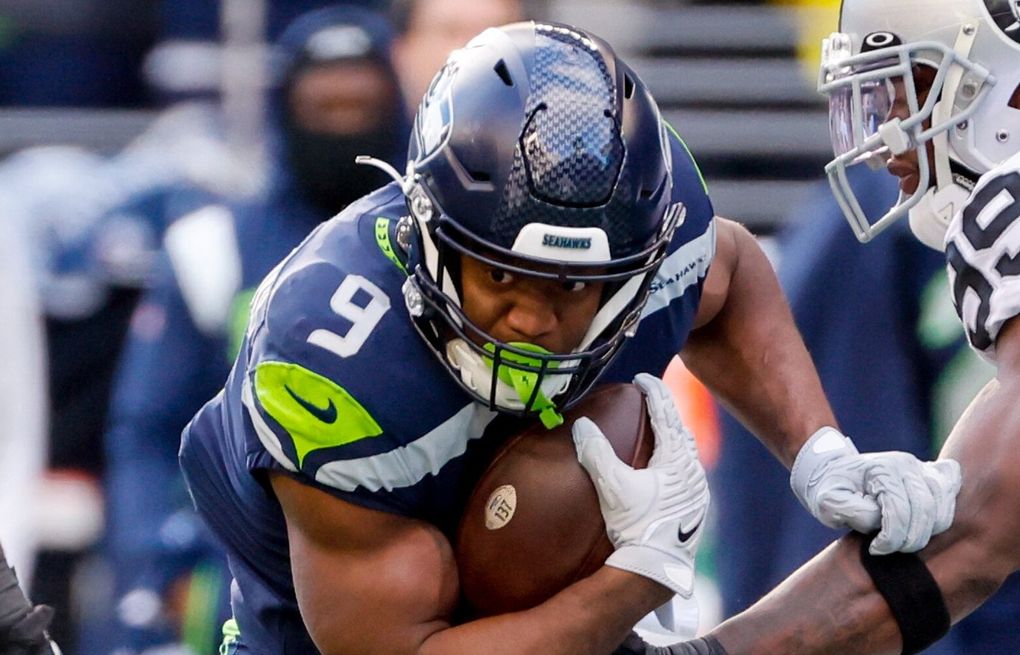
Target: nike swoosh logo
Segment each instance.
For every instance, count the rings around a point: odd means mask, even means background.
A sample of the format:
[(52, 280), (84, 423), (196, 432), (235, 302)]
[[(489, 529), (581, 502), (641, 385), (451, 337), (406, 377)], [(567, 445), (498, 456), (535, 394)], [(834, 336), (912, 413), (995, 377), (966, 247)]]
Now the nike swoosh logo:
[(315, 405), (298, 395), (288, 386), (284, 385), (284, 387), (291, 397), (306, 410), (320, 421), (326, 424), (331, 424), (336, 421), (338, 413), (336, 407), (332, 398), (329, 399), (326, 407), (322, 408)]
[(697, 523), (687, 531), (684, 531), (682, 524), (678, 526), (678, 538), (681, 543), (685, 543), (690, 540), (695, 533), (701, 525), (702, 520), (699, 519)]

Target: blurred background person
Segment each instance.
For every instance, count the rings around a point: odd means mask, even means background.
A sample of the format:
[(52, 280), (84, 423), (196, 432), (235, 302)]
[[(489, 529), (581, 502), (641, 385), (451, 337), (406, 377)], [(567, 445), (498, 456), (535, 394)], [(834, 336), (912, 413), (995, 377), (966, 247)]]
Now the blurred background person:
[(527, 11), (520, 0), (390, 0), (390, 17), (398, 36), (394, 49), (395, 63), (400, 74), (408, 115), (413, 115), (432, 78), (441, 68), (450, 52), (462, 46), (487, 27), (502, 25), (529, 18), (537, 18), (534, 11)]
[[(160, 239), (163, 218), (126, 210), (121, 204), (136, 193), (182, 186), (191, 173), (175, 159), (182, 147), (209, 157), (209, 163), (226, 164), (218, 175), (204, 175), (188, 184), (200, 198), (230, 192), (229, 159), (222, 146), (211, 143), (189, 118), (186, 137), (178, 133), (179, 115), (155, 122), (149, 130), (116, 157), (107, 157), (73, 146), (45, 146), (19, 151), (0, 164), (0, 198), (9, 218), (19, 217), (29, 240), (24, 252), (31, 260), (32, 288), (38, 291), (44, 329), (35, 334), (44, 339), (47, 358), (44, 394), (49, 400), (48, 424), (49, 444), (43, 454), (48, 472), (31, 494), (32, 502), (18, 501), (30, 513), (38, 548), (38, 575), (32, 576), (31, 596), (56, 607), (59, 617), (53, 631), (65, 645), (73, 618), (70, 595), (76, 575), (103, 530), (101, 481), (104, 467), (102, 439), (110, 386), (128, 320), (139, 297)], [(24, 376), (24, 389), (32, 389), (31, 376)], [(24, 416), (30, 416), (31, 403), (22, 404)]]
[(168, 228), (154, 277), (134, 316), (116, 381), (107, 437), (107, 552), (115, 577), (115, 613), (110, 642), (99, 647), (99, 634), (88, 634), (81, 652), (134, 652), (176, 646), (183, 652), (211, 652), (218, 641), (219, 627), (228, 616), (227, 576), (215, 545), (209, 542), (193, 513), (176, 463), (180, 432), (195, 411), (222, 386), (246, 325), (249, 300), (259, 281), (319, 223), (387, 180), (379, 170), (354, 164), (355, 155), (373, 153), (396, 164), (406, 143), (408, 128), (398, 83), (390, 59), (391, 32), (383, 16), (356, 6), (334, 6), (300, 16), (280, 37), (273, 57), (274, 81), (269, 100), (269, 146), (271, 171), (267, 191), (248, 203), (211, 203), (179, 219)]

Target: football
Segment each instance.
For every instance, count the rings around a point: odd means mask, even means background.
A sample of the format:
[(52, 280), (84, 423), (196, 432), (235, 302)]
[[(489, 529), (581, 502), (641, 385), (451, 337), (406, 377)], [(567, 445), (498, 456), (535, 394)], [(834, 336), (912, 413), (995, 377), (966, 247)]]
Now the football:
[(470, 614), (480, 617), (526, 609), (538, 605), (568, 585), (595, 572), (612, 552), (593, 483), (578, 461), (570, 432), (575, 420), (586, 415), (602, 429), (620, 459), (638, 469), (646, 466), (655, 444), (642, 392), (633, 384), (610, 384), (597, 387), (564, 415), (564, 424), (548, 430), (538, 422), (506, 440), (478, 481), (468, 501), (458, 529), (455, 550), (463, 596)]

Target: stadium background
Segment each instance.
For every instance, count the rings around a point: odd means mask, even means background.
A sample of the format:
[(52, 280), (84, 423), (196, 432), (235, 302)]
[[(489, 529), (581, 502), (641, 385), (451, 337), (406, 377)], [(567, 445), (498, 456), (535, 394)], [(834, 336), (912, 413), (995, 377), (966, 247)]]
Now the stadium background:
[[(5, 403), (0, 434), (0, 537), (37, 600), (55, 603), (62, 612), (54, 631), (69, 653), (90, 652), (81, 627), (111, 609), (110, 573), (99, 554), (103, 537), (103, 437), (110, 382), (125, 330), (165, 227), (107, 210), (133, 189), (185, 180), (218, 193), (251, 194), (264, 183), (263, 90), (271, 74), (270, 42), (301, 12), (330, 3), (313, 0), (0, 0), (0, 208), (7, 220), (3, 261), (4, 361), (12, 362), (0, 383)], [(798, 216), (798, 208), (818, 187), (823, 165), (830, 158), (825, 101), (814, 91), (818, 39), (835, 27), (837, 0), (738, 2), (699, 0), (526, 0), (524, 16), (576, 24), (605, 37), (628, 60), (656, 96), (667, 119), (680, 131), (702, 168), (718, 214), (740, 220), (756, 233), (778, 264), (780, 252), (773, 237)], [(676, 365), (667, 373), (710, 467), (721, 449), (718, 415), (707, 394)], [(720, 550), (710, 541), (701, 560), (706, 574), (699, 592), (703, 628), (719, 620), (724, 608), (710, 580)], [(952, 415), (962, 394), (948, 396)], [(386, 10), (385, 0), (359, 2)]]

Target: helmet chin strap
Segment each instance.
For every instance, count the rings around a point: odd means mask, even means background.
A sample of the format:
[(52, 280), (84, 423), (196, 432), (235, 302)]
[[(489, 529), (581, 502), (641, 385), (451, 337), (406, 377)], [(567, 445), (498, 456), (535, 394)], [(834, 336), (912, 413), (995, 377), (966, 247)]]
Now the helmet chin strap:
[(968, 188), (951, 182), (942, 188), (931, 187), (918, 203), (909, 210), (909, 225), (916, 238), (926, 245), (938, 251), (945, 251), (945, 239), (949, 224), (955, 214), (963, 205), (971, 193)]
[[(950, 165), (947, 132), (943, 131), (933, 136), (933, 160), (929, 164), (929, 168), (933, 168), (935, 181), (919, 201), (908, 212), (910, 228), (914, 235), (924, 244), (938, 251), (943, 251), (945, 238), (950, 221), (969, 195), (969, 190), (956, 183)], [(941, 101), (937, 104), (933, 112), (933, 122), (943, 118), (943, 107), (953, 103)], [(918, 145), (918, 156), (927, 158), (925, 144)]]
[[(950, 149), (948, 135), (951, 127), (932, 136), (933, 154), (929, 167), (934, 171), (935, 181), (919, 202), (910, 209), (908, 214), (911, 231), (924, 244), (938, 251), (945, 251), (945, 238), (950, 222), (970, 195), (970, 188), (960, 183), (960, 176), (952, 172)], [(964, 74), (963, 66), (950, 64), (939, 98), (932, 112), (931, 125), (935, 126), (947, 123), (953, 115), (957, 93)], [(955, 55), (963, 59), (967, 59), (976, 34), (975, 30), (966, 30), (961, 26), (954, 48)], [(918, 156), (928, 157), (923, 144), (918, 144)]]

